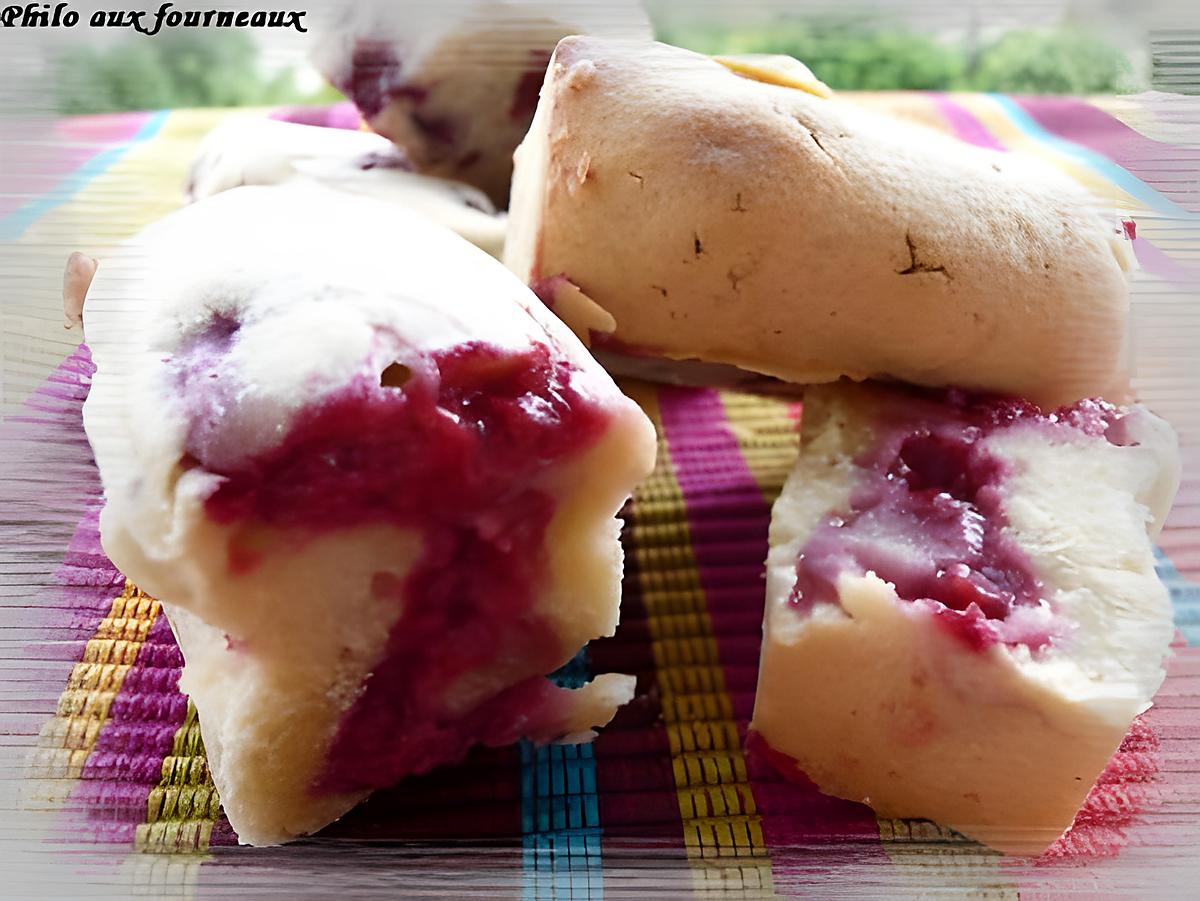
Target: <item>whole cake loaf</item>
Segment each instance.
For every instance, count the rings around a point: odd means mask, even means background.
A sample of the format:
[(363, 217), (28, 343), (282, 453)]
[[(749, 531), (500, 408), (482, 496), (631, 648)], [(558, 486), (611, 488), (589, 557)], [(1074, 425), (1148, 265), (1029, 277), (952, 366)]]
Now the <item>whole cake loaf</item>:
[(663, 44), (571, 36), (557, 46), (530, 132), (517, 151), (505, 260), (613, 369), (663, 376), (665, 359), (686, 373), (699, 364), (720, 364), (805, 385), (838, 379), (890, 378), (927, 386), (952, 385), (1020, 396), (1055, 406), (1089, 396), (1123, 396), (1126, 385), (1124, 350), (1131, 248), (1116, 218), (1103, 215), (1096, 200), (1066, 176), (1035, 159), (976, 148), (919, 125), (870, 112), (833, 96), (806, 71), (766, 61), (710, 58)]

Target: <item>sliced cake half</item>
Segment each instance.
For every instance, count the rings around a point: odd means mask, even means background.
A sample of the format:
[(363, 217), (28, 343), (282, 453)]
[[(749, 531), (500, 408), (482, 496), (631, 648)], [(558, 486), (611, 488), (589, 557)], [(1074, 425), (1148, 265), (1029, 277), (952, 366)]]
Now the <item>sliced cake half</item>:
[(374, 130), (402, 146), (419, 171), (472, 184), (487, 193), (499, 208), (508, 206), (513, 151), (527, 131), (535, 110), (546, 66), (558, 40), (566, 35), (595, 33), (628, 38), (649, 38), (653, 30), (639, 0), (557, 0), (441, 0), (421, 3), (359, 0), (345, 3), (317, 37), (311, 59), (319, 70), (353, 101)]
[(500, 263), (448, 231), (392, 205), (306, 185), (238, 188), (186, 207), (103, 260), (85, 303), (85, 332), (98, 368), (83, 414), (107, 495), (101, 526), (104, 549), (124, 573), (163, 602), (187, 662), (180, 685), (196, 703), (214, 780), (230, 822), (244, 843), (274, 843), (316, 831), (375, 789), (463, 756), (470, 746), (587, 735), (633, 693), (632, 677), (604, 674), (577, 691), (562, 690), (545, 678), (593, 637), (611, 634), (617, 624), (621, 571), (616, 512), (654, 462), (654, 427), (575, 340)]
[(1179, 482), (1176, 437), (1168, 425), (1141, 406), (1116, 407), (1094, 399), (1049, 412), (1024, 402), (946, 391), (934, 392), (842, 383), (806, 392), (800, 459), (774, 508), (770, 535), (764, 643), (753, 725), (790, 772), (803, 772), (827, 793), (870, 804), (881, 816), (930, 818), (1007, 852), (1038, 852), (1064, 831), (1136, 716), (1147, 709), (1164, 676), (1163, 663), (1173, 631), (1169, 596), (1155, 574), (1151, 539), (1162, 524)]

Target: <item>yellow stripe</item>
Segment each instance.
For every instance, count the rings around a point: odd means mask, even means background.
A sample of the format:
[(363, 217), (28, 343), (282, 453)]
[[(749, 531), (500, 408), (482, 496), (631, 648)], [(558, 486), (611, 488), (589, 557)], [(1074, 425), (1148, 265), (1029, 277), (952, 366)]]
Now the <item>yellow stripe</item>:
[(640, 585), (648, 619), (685, 843), (696, 890), (751, 890), (771, 892), (771, 869), (720, 659), (689, 536), (683, 499), (662, 433), (660, 409), (654, 389), (637, 383), (623, 386), (653, 420), (659, 433), (659, 459), (654, 473), (637, 490), (628, 546), (637, 559)]
[[(83, 659), (75, 665), (60, 698), (56, 715), (42, 730), (33, 762), (35, 779), (78, 779), (105, 725), (109, 722), (111, 706), (161, 610), (160, 603), (127, 581), (123, 593), (114, 599), (109, 613), (86, 644)], [(186, 720), (176, 733), (170, 755), (163, 759), (161, 781), (149, 794), (146, 821), (136, 828), (135, 846), (138, 850), (169, 853), (206, 851), (221, 806), (208, 767), (195, 709), (189, 699)]]
[(931, 885), (971, 886), (970, 897), (1015, 900), (1020, 897), (1017, 885), (1002, 869), (1003, 855), (952, 830), (927, 820), (877, 818), (883, 849), (901, 876), (911, 882), (914, 891), (925, 890)]
[(69, 250), (77, 249), (102, 258), (104, 252), (180, 206), (187, 172), (198, 144), (207, 132), (231, 116), (228, 109), (174, 111), (170, 113), (157, 134), (132, 148), (111, 167), (91, 180), (77, 195), (33, 222), (20, 238), (20, 243), (40, 248), (48, 245)]
[(848, 101), (857, 106), (890, 116), (914, 122), (944, 133), (954, 135), (953, 129), (939, 110), (928, 93), (915, 91), (862, 91), (860, 92), (839, 92), (838, 97)]
[(161, 781), (149, 794), (146, 821), (137, 827), (135, 835), (135, 848), (140, 851), (160, 853), (207, 852), (214, 822), (220, 814), (220, 801), (208, 767), (195, 708), (189, 698), (186, 722), (176, 731), (171, 752), (163, 761)]
[(720, 395), (730, 429), (738, 444), (741, 453), (767, 504), (772, 506), (798, 457), (799, 443), (798, 421), (788, 413), (791, 402), (774, 398), (723, 391)]
[(113, 599), (110, 610), (86, 644), (82, 660), (74, 666), (59, 700), (55, 716), (42, 728), (33, 760), (34, 773), (37, 777), (50, 779), (79, 778), (105, 724), (109, 721), (111, 707), (159, 612), (159, 603), (127, 581), (122, 594)]

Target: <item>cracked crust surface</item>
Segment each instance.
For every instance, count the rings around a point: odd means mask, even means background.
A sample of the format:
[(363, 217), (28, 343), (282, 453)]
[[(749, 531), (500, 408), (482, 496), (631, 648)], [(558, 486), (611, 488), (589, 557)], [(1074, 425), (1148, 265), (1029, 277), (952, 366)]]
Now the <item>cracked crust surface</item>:
[(558, 44), (531, 131), (519, 149), (505, 262), (528, 282), (562, 276), (613, 318), (615, 329), (603, 339), (646, 356), (730, 365), (799, 383), (886, 376), (926, 385), (952, 384), (1026, 396), (1044, 404), (1061, 404), (1087, 395), (1124, 393), (1123, 355), (1128, 295), (1123, 256), (1114, 250), (1115, 215), (1065, 176), (1037, 160), (972, 147), (927, 128), (884, 116), (808, 91), (744, 77), (708, 57), (659, 44), (571, 36)]

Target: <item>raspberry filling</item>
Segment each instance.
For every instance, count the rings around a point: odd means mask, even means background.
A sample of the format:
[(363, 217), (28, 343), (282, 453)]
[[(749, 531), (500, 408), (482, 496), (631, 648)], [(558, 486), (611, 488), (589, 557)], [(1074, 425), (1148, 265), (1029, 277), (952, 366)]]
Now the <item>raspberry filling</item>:
[[(253, 523), (288, 530), (298, 538), (362, 524), (385, 523), (421, 532), (423, 553), (405, 577), (377, 571), (371, 589), (381, 602), (403, 604), (403, 612), (390, 632), (384, 654), (340, 724), (313, 791), (342, 792), (376, 788), (463, 756), (473, 743), (506, 744), (524, 736), (547, 741), (558, 736), (570, 696), (543, 677), (509, 680), (498, 695), (471, 685), (470, 676), (484, 668), (548, 674), (562, 663), (560, 641), (532, 607), (546, 567), (545, 532), (556, 507), (543, 476), (596, 442), (607, 426), (606, 412), (587, 390), (579, 371), (540, 343), (518, 353), (475, 342), (390, 366), (379, 376), (365, 377), (296, 415), (282, 444), (218, 473), (225, 478), (204, 504), (208, 517), (222, 524)], [(254, 566), (231, 552), (231, 568)], [(193, 453), (208, 468), (201, 443)]]
[[(402, 62), (388, 43), (371, 40), (361, 40), (355, 44), (347, 76), (336, 80), (335, 86), (351, 99), (365, 118), (371, 120), (379, 116), (391, 101), (403, 100), (408, 102), (408, 118), (414, 128), (430, 143), (448, 148), (458, 142), (458, 129), (452, 120), (432, 113), (427, 109), (431, 87), (405, 81)], [(426, 154), (433, 148), (426, 148)]]
[(365, 118), (370, 119), (378, 115), (386, 105), (400, 81), (400, 61), (387, 42), (360, 39), (353, 48), (349, 70), (345, 77), (336, 79), (335, 86), (353, 101)]
[(551, 57), (550, 52), (543, 50), (531, 50), (528, 55), (528, 67), (518, 80), (508, 112), (509, 118), (515, 122), (526, 123), (532, 121), (540, 96), (540, 92)]
[(1093, 437), (1104, 436), (1118, 444), (1120, 424), (1116, 409), (1104, 402), (1090, 399), (1046, 415), (1030, 403), (949, 391), (931, 403), (928, 395), (909, 398), (900, 393), (876, 430), (876, 447), (855, 461), (858, 472), (848, 509), (826, 516), (799, 552), (791, 602), (808, 611), (816, 602), (838, 603), (837, 581), (843, 573), (862, 575), (869, 572), (894, 585), (899, 598), (928, 607), (940, 623), (972, 648), (982, 649), (999, 642), (1039, 649), (1051, 643), (1064, 624), (1054, 624), (1041, 585), (1026, 554), (1005, 531), (1004, 495), (1005, 463), (989, 450), (984, 438), (1017, 425), (1076, 430)]

